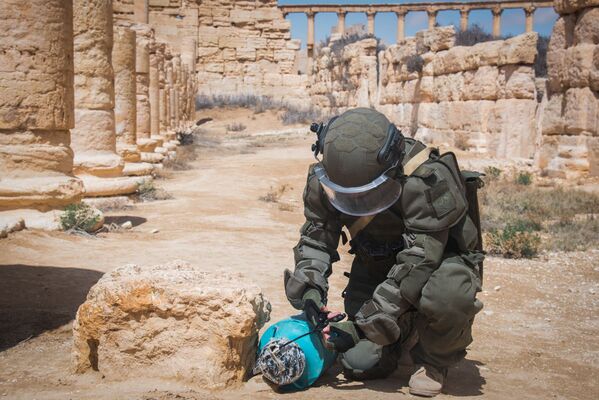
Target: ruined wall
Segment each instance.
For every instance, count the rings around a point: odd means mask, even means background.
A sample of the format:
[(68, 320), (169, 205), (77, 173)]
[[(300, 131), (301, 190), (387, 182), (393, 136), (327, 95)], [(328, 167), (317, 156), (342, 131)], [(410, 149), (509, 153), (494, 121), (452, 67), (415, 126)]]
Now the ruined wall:
[(535, 116), (537, 105), (533, 65), (536, 54), (537, 33), (524, 34), (508, 40), (481, 43), (471, 47), (455, 46), (455, 32), (452, 26), (419, 32), (415, 38), (409, 38), (380, 52), (377, 59), (374, 55), (376, 48), (374, 38), (349, 45), (340, 52), (340, 56), (331, 56), (332, 50), (323, 49), (317, 63), (311, 92), (320, 106), (331, 109), (336, 107), (373, 106), (383, 112), (407, 134), (430, 143), (457, 144), (502, 157), (533, 157), (535, 150)]
[(378, 88), (377, 86), (378, 76), (377, 41), (374, 37), (343, 46), (339, 41), (321, 49), (315, 62), (310, 92), (312, 104), (320, 109), (330, 111), (335, 108), (342, 107), (370, 107), (376, 105)]
[[(198, 91), (203, 94), (216, 95), (254, 94), (268, 96), (294, 103), (304, 102), (308, 100), (307, 90), (308, 76), (299, 74), (295, 66), (300, 47), (300, 40), (291, 40), (289, 23), (278, 8), (276, 0), (247, 1), (243, 0), (149, 0), (149, 24), (153, 29), (157, 40), (169, 43), (173, 52), (181, 54), (181, 63), (187, 66), (187, 74), (196, 77)], [(115, 19), (132, 20), (134, 13), (134, 0), (114, 0)]]
[(551, 176), (566, 177), (573, 177), (586, 174), (599, 175), (599, 13), (599, 1), (587, 0), (555, 0), (554, 6), (560, 17), (554, 26), (549, 45), (547, 58), (548, 66), (548, 101), (543, 111), (541, 124), (542, 136), (541, 149), (536, 163)]

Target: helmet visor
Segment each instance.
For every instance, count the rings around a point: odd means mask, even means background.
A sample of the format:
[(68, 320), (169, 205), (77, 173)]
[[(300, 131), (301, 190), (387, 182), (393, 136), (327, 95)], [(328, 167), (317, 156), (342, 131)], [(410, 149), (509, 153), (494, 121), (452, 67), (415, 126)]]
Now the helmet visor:
[(371, 182), (365, 185), (357, 187), (343, 187), (331, 181), (322, 165), (316, 165), (314, 171), (329, 200), (334, 207), (345, 214), (355, 216), (364, 216), (376, 214), (387, 209), (395, 203), (399, 198), (401, 194), (402, 187), (400, 182), (386, 175), (388, 171), (393, 169), (396, 165), (393, 166)]

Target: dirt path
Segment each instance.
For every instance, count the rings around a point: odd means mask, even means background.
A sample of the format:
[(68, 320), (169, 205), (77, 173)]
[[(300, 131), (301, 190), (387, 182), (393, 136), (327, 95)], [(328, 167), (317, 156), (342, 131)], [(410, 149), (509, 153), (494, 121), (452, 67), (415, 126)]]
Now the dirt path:
[[(187, 399), (274, 398), (279, 396), (257, 378), (232, 391), (207, 393), (176, 382), (149, 381), (142, 378), (121, 382), (107, 382), (98, 374), (76, 376), (69, 373), (71, 320), (90, 287), (105, 272), (125, 263), (156, 264), (180, 258), (208, 269), (240, 272), (260, 285), (273, 304), (273, 322), (292, 313), (282, 291), (282, 270), (292, 267), (292, 252), (303, 220), (301, 198), (307, 166), (311, 161), (310, 137), (304, 134), (251, 137), (252, 132), (278, 128), (269, 115), (256, 121), (250, 114), (238, 115), (248, 127), (243, 133), (225, 135), (223, 128), (230, 115), (207, 113), (216, 119), (205, 128), (217, 136), (206, 139), (191, 169), (174, 173), (171, 178), (157, 181), (159, 185), (173, 195), (173, 199), (136, 205), (133, 209), (110, 212), (109, 216), (121, 221), (130, 220), (135, 224), (133, 230), (103, 234), (96, 239), (38, 231), (19, 232), (0, 242), (0, 397), (15, 399)], [(445, 398), (471, 396), (492, 399), (518, 398), (599, 399), (599, 249), (582, 253), (547, 255), (535, 261), (516, 261), (491, 258), (486, 262), (485, 290), (480, 296), (486, 307), (475, 321), (474, 338), (467, 359), (450, 370)], [(407, 395), (408, 370), (399, 370), (388, 380), (363, 383), (348, 383), (335, 367), (310, 391), (284, 396), (290, 398), (327, 398), (384, 399)], [(331, 293), (340, 293), (346, 282), (342, 272), (349, 268), (350, 256), (344, 252), (331, 280)], [(278, 202), (265, 202), (258, 198), (283, 186), (287, 188)], [(332, 295), (332, 308), (341, 308), (341, 299)]]

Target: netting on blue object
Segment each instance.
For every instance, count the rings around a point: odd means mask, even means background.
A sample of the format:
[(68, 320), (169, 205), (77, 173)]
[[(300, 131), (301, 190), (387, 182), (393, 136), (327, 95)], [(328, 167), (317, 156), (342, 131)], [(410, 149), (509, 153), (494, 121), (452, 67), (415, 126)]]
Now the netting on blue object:
[(306, 360), (305, 355), (297, 343), (293, 342), (289, 343), (287, 339), (271, 339), (259, 353), (254, 370), (254, 374), (261, 373), (270, 381), (278, 385), (287, 385), (294, 382), (300, 378), (303, 373), (306, 366)]

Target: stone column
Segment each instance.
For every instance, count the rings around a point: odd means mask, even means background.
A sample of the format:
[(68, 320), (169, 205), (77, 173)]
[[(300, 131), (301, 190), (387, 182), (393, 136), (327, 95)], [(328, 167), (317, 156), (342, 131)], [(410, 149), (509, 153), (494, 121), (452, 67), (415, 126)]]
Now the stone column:
[(139, 23), (148, 24), (149, 22), (149, 0), (134, 0), (134, 20)]
[(127, 161), (139, 161), (139, 154), (136, 145), (136, 32), (125, 26), (114, 26), (114, 42), (112, 54), (112, 63), (114, 71), (115, 91), (115, 120), (117, 143), (117, 149), (120, 155)]
[(168, 94), (169, 88), (167, 80), (167, 71), (169, 63), (167, 59), (168, 55), (165, 48), (165, 57), (162, 68), (159, 75), (160, 81), (160, 126), (161, 132), (168, 134), (169, 123), (170, 123), (168, 115)]
[(396, 12), (397, 18), (397, 31), (396, 42), (398, 43), (404, 40), (405, 38), (405, 21), (406, 11), (398, 11), (400, 12)]
[(1, 0), (0, 6), (0, 94), (0, 149), (0, 210), (23, 208), (52, 209), (79, 201), (84, 190), (81, 181), (71, 175), (73, 163), (73, 152), (69, 146), (70, 138), (69, 128), (74, 127), (73, 96), (73, 45), (72, 0), (29, 0), (26, 4), (21, 0)]
[(167, 67), (166, 74), (168, 93), (168, 124), (170, 129), (172, 130), (176, 128), (175, 123), (175, 82), (174, 63), (172, 58)]
[(373, 11), (369, 11), (368, 13), (367, 11), (368, 30), (368, 33), (372, 35), (374, 35), (375, 29), (375, 14), (377, 14)]
[[(149, 97), (149, 85), (150, 43), (152, 39), (152, 32), (148, 25), (137, 24), (133, 26), (136, 31), (136, 79), (137, 101), (137, 120), (136, 134), (138, 145), (142, 139), (149, 139), (151, 135), (151, 121)], [(154, 151), (145, 149), (141, 151)]]
[(111, 177), (120, 176), (125, 162), (116, 152), (116, 142), (114, 104), (114, 74), (112, 66), (113, 29), (112, 18), (112, 0), (74, 0), (74, 59), (75, 81), (75, 127), (71, 132), (72, 145), (74, 152), (74, 170), (75, 174), (93, 175), (103, 177)]
[(460, 27), (461, 31), (466, 31), (468, 28), (469, 9), (463, 9), (461, 10), (460, 11)]
[(152, 138), (160, 136), (160, 111), (159, 96), (160, 92), (159, 71), (159, 65), (161, 61), (162, 55), (160, 51), (158, 43), (154, 42), (150, 47), (149, 64), (149, 92), (150, 114), (150, 130)]
[(435, 10), (433, 11), (427, 11), (428, 17), (428, 29), (432, 29), (435, 27), (436, 21), (437, 11)]
[(310, 60), (313, 56), (313, 53), (315, 33), (315, 27), (314, 25), (315, 13), (311, 11), (307, 13), (308, 28), (307, 37), (307, 45), (308, 57)]
[(525, 13), (525, 31), (528, 32), (532, 32), (533, 30), (533, 18), (535, 10), (535, 7), (528, 7), (524, 9)]
[(492, 8), (493, 20), (493, 31), (492, 33), (493, 37), (497, 38), (501, 36), (501, 15), (503, 11), (503, 9), (499, 8), (494, 8), (493, 10)]
[(345, 24), (346, 12), (344, 11), (340, 11), (338, 12), (337, 13), (338, 22), (337, 27), (337, 33), (341, 34), (342, 36), (345, 32)]
[(186, 37), (182, 39), (181, 46), (181, 58), (183, 63), (187, 65), (189, 73), (195, 74), (196, 70), (197, 50), (197, 42), (195, 38), (191, 37)]

